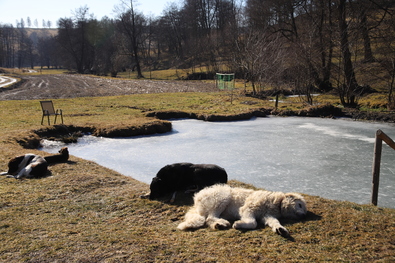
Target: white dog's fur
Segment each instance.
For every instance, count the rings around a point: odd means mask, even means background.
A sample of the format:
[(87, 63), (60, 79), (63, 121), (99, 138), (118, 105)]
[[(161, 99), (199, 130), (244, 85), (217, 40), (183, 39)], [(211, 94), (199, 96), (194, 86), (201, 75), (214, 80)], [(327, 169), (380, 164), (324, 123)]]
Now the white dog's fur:
[(289, 236), (288, 230), (279, 223), (278, 218), (292, 218), (296, 219), (303, 218), (307, 212), (306, 203), (304, 199), (300, 194), (294, 193), (273, 192), (260, 190), (256, 191), (250, 189), (238, 188), (233, 188), (227, 185), (215, 185), (204, 189), (194, 196), (194, 206), (189, 210), (185, 216), (185, 221), (178, 225), (178, 229), (183, 230), (198, 228), (206, 224), (213, 229), (223, 229), (231, 227), (229, 220), (236, 220), (232, 227), (238, 229), (256, 229), (258, 221), (272, 228), (273, 231), (283, 236)]

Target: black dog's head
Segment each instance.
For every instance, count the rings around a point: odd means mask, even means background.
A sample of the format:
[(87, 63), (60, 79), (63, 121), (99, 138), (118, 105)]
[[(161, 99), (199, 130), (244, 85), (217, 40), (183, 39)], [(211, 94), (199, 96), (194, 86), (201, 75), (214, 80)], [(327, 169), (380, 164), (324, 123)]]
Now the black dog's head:
[(69, 156), (69, 152), (67, 147), (64, 147), (60, 149), (59, 152), (61, 155), (64, 155), (67, 156), (65, 155)]
[(165, 185), (162, 179), (158, 178), (159, 177), (154, 177), (150, 185), (150, 192), (149, 199), (155, 199), (166, 194), (166, 190)]
[(63, 162), (67, 162), (69, 158), (69, 152), (67, 147), (64, 147), (60, 149), (59, 152), (59, 153), (62, 157), (61, 161)]

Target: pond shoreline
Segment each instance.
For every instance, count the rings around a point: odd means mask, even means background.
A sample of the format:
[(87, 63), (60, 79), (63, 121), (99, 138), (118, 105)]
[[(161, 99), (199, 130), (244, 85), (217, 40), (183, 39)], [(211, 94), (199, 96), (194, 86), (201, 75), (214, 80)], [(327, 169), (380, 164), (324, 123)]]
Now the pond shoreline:
[[(288, 192), (295, 189), (300, 192), (322, 196), (332, 199), (368, 203), (365, 197), (369, 196), (370, 188), (372, 156), (375, 132), (379, 129), (389, 131), (393, 129), (393, 124), (354, 121), (348, 118), (339, 118), (277, 117), (272, 115), (265, 118), (254, 118), (250, 120), (226, 122), (209, 122), (193, 119), (172, 119), (173, 131), (166, 134), (120, 138), (109, 138), (88, 136), (78, 139), (78, 144), (69, 144), (69, 149), (75, 156), (93, 161), (148, 184), (161, 167), (167, 164), (179, 162), (204, 163), (213, 163), (219, 165), (227, 170), (229, 178), (272, 190)], [(381, 186), (393, 186), (385, 178), (391, 178), (394, 167), (389, 160), (393, 158), (395, 151), (382, 155), (383, 164)], [(63, 143), (42, 141), (44, 152), (56, 153)], [(340, 189), (347, 184), (347, 194)], [(384, 189), (380, 194), (389, 195)], [(338, 185), (339, 180), (346, 183)], [(347, 182), (353, 182), (349, 186)]]
[(390, 123), (395, 123), (395, 113), (362, 112), (354, 109), (342, 109), (329, 104), (324, 105), (314, 106), (299, 111), (259, 108), (243, 113), (226, 115), (220, 114), (200, 114), (176, 110), (153, 111), (146, 113), (146, 117), (154, 119), (139, 125), (124, 125), (107, 127), (91, 125), (84, 126), (64, 125), (55, 125), (32, 131), (23, 138), (17, 138), (16, 141), (23, 147), (27, 149), (36, 149), (40, 147), (40, 143), (42, 139), (46, 139), (58, 141), (63, 141), (67, 143), (76, 142), (78, 138), (85, 134), (90, 134), (94, 136), (111, 138), (158, 134), (170, 132), (172, 129), (171, 119), (194, 119), (211, 122), (248, 120), (254, 117), (266, 117), (270, 115), (282, 117), (309, 117), (332, 118), (350, 118), (357, 121), (370, 121)]
[(267, 115), (271, 115), (285, 117), (291, 116), (302, 117), (311, 117), (332, 118), (345, 117), (360, 121), (373, 121), (391, 123), (395, 123), (395, 112), (375, 112), (361, 111), (357, 109), (345, 108), (341, 108), (328, 104), (314, 106), (297, 111), (291, 110), (280, 110), (268, 108), (258, 108), (245, 113), (230, 115), (200, 114), (185, 112), (176, 110), (154, 111), (146, 114), (147, 117), (154, 117), (163, 120), (186, 118), (195, 119), (206, 121), (228, 121), (247, 120), (253, 117), (266, 117)]

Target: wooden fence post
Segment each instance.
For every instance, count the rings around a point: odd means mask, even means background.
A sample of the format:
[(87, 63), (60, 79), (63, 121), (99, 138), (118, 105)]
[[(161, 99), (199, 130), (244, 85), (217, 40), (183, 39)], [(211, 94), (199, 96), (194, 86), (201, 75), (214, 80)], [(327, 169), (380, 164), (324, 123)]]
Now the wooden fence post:
[(395, 142), (381, 130), (377, 130), (376, 134), (376, 138), (375, 142), (374, 151), (373, 165), (372, 172), (373, 176), (372, 183), (372, 190), (371, 203), (377, 206), (378, 196), (379, 182), (380, 166), (382, 150), (382, 141), (383, 141), (393, 149), (395, 150)]
[(275, 110), (277, 110), (278, 106), (279, 97), (279, 93), (276, 94), (275, 103)]
[(380, 167), (382, 148), (382, 140), (380, 136), (382, 132), (381, 130), (377, 130), (375, 139), (374, 152), (373, 162), (372, 175), (372, 190), (371, 203), (376, 206), (377, 206), (378, 199), (379, 179), (380, 171)]

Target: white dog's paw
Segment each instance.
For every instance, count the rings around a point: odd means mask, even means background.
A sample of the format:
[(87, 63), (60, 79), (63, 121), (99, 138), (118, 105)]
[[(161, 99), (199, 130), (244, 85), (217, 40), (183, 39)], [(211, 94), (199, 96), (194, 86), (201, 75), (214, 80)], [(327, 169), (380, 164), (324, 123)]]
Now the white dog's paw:
[(244, 228), (244, 223), (243, 222), (239, 220), (240, 221), (235, 221), (232, 227), (232, 228), (236, 229), (240, 229)]
[(0, 175), (4, 176), (2, 175), (8, 175), (8, 172), (1, 172)]
[(280, 227), (275, 227), (273, 228), (273, 232), (275, 232), (280, 235), (284, 237), (288, 237), (290, 235), (288, 230), (284, 227), (282, 226), (278, 226)]
[(227, 220), (221, 219), (217, 220), (212, 226), (212, 228), (218, 230), (222, 230), (230, 228), (230, 224)]
[(239, 220), (235, 222), (234, 223), (232, 227), (235, 229), (254, 229), (258, 226), (257, 225), (256, 221), (244, 222), (246, 221)]
[(177, 227), (179, 230), (183, 230), (184, 231), (188, 229), (188, 225), (184, 222), (180, 223)]
[(150, 195), (150, 193), (146, 193), (142, 195), (139, 197), (142, 199), (149, 199)]

